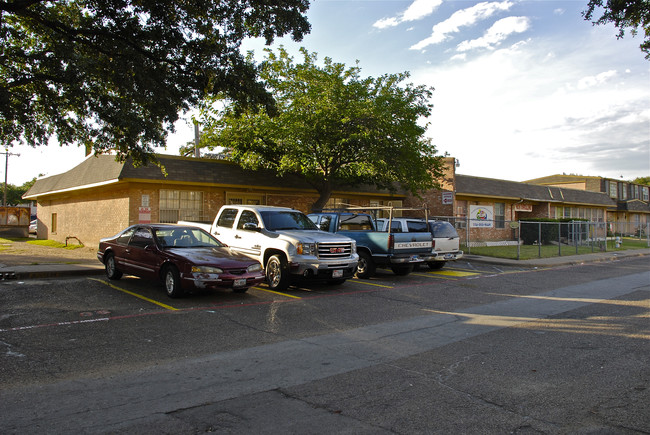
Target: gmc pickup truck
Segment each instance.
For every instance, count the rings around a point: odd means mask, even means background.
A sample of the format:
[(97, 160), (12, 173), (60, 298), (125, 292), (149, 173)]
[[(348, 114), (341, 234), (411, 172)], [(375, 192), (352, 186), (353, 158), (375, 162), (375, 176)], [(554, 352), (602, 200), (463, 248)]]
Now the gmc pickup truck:
[(320, 280), (339, 285), (354, 276), (359, 258), (357, 254), (355, 241), (343, 235), (327, 233), (318, 229), (302, 212), (290, 208), (252, 205), (227, 205), (222, 206), (212, 224), (208, 225), (192, 222), (178, 222), (187, 225), (192, 225), (205, 228), (219, 240), (233, 249), (259, 261), (264, 266), (269, 288), (282, 291), (298, 280)]
[(366, 213), (339, 211), (325, 211), (317, 213), (311, 213), (307, 216), (322, 230), (344, 235), (356, 240), (359, 263), (357, 267), (357, 277), (362, 278), (368, 278), (374, 275), (377, 267), (382, 268), (390, 268), (396, 275), (407, 275), (413, 270), (414, 265), (432, 261), (432, 238), (430, 233), (399, 233), (378, 231), (372, 216)]
[[(431, 232), (433, 239), (433, 260), (426, 262), (431, 269), (440, 269), (444, 267), (447, 262), (461, 259), (464, 254), (460, 247), (460, 238), (454, 226), (448, 222), (440, 220), (429, 220), (428, 223), (423, 219), (411, 218), (393, 218), (390, 224), (391, 232)], [(377, 225), (380, 230), (385, 230), (389, 223), (389, 219), (377, 219)]]

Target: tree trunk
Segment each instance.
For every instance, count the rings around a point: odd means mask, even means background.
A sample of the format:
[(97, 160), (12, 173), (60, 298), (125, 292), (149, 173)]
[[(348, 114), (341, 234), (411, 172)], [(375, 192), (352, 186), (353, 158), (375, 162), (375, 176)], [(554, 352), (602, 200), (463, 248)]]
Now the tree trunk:
[(332, 192), (332, 187), (328, 184), (317, 189), (319, 194), (319, 198), (312, 204), (310, 212), (316, 212), (322, 210), (330, 199)]

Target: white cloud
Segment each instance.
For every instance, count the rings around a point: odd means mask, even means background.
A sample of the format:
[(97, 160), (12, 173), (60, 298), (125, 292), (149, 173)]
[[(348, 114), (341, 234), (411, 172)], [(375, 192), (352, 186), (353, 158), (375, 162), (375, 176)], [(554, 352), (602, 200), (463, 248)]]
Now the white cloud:
[[(625, 175), (627, 179), (646, 174), (649, 169), (650, 142), (647, 133), (650, 127), (650, 90), (647, 86), (648, 70), (626, 75), (624, 83), (619, 81), (614, 54), (620, 51), (620, 41), (597, 38), (567, 46), (560, 37), (553, 41), (536, 39), (483, 53), (463, 62), (460, 53), (453, 57), (456, 61), (412, 71), (415, 83), (424, 83), (435, 87), (432, 102), (434, 106), (429, 133), (439, 152), (447, 152), (461, 161), (459, 173), (520, 181), (562, 172), (601, 176)], [(553, 56), (548, 56), (550, 46), (557, 46)], [(598, 53), (596, 62), (592, 49)]]
[(522, 33), (530, 28), (530, 20), (526, 17), (508, 17), (497, 21), (487, 30), (483, 37), (468, 41), (463, 41), (458, 45), (457, 50), (461, 52), (468, 51), (473, 49), (482, 48), (492, 49), (500, 44), (512, 34), (517, 33)]
[(510, 9), (515, 3), (508, 1), (501, 2), (485, 2), (479, 3), (471, 7), (457, 11), (448, 19), (437, 24), (433, 27), (431, 36), (410, 47), (413, 50), (421, 50), (430, 45), (438, 44), (450, 38), (449, 34), (458, 33), (462, 27), (470, 26), (480, 21), (488, 18), (498, 12)]
[(435, 9), (442, 3), (442, 0), (414, 0), (412, 4), (403, 12), (394, 17), (384, 18), (374, 23), (373, 26), (380, 29), (384, 29), (390, 27), (394, 27), (404, 22), (407, 22), (419, 20), (427, 16), (432, 14)]
[(577, 90), (584, 90), (604, 83), (617, 76), (616, 70), (610, 70), (594, 76), (588, 76), (583, 78), (578, 81), (577, 86)]

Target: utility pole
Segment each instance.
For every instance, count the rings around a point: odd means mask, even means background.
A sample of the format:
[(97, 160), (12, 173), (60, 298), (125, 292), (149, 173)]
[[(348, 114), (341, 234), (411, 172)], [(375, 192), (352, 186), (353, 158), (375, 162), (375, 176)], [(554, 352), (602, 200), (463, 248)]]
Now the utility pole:
[(5, 152), (0, 154), (4, 154), (6, 158), (5, 167), (5, 177), (4, 190), (3, 201), (3, 205), (6, 210), (7, 204), (7, 187), (8, 179), (7, 175), (8, 171), (8, 164), (9, 156), (20, 156), (20, 154), (12, 153), (9, 152), (8, 148), (5, 148)]

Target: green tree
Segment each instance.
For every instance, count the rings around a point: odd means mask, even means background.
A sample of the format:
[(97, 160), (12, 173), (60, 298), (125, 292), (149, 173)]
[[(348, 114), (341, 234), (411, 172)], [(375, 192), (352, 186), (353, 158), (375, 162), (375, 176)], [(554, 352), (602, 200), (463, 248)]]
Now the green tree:
[(650, 185), (650, 176), (646, 176), (648, 177), (639, 177), (633, 180), (632, 182), (636, 184), (649, 185)]
[[(592, 21), (593, 25), (612, 23), (620, 30), (616, 38), (624, 37), (625, 31), (629, 29), (631, 34), (636, 37), (640, 28), (646, 37), (640, 46), (642, 51), (646, 53), (646, 59), (650, 59), (650, 2), (647, 0), (589, 0), (587, 10), (583, 12), (583, 17), (587, 20)], [(595, 19), (595, 13), (602, 13), (599, 18)]]
[[(24, 183), (22, 186), (16, 186), (12, 184), (8, 183), (6, 191), (7, 199), (7, 206), (14, 206), (19, 205), (25, 203), (22, 197), (36, 181), (36, 178)], [(4, 183), (0, 183), (0, 195), (2, 195), (2, 203), (4, 200)]]
[[(336, 187), (370, 184), (380, 188), (395, 189), (398, 185), (414, 194), (438, 186), (436, 179), (441, 176), (442, 162), (430, 140), (424, 137), (426, 126), (419, 122), (430, 115), (432, 88), (401, 83), (409, 77), (408, 73), (385, 75), (378, 78), (361, 78), (359, 65), (349, 68), (326, 57), (322, 66), (317, 66), (317, 55), (302, 48), (303, 61), (297, 65), (284, 49), (280, 47), (278, 55), (267, 49), (265, 61), (261, 64), (260, 75), (276, 99), (277, 112), (274, 117), (259, 109), (241, 111), (236, 104), (226, 104), (225, 108), (208, 110), (204, 120), (203, 144), (211, 148), (224, 147), (229, 157), (250, 169), (267, 168), (282, 174), (299, 174), (320, 194), (312, 209), (322, 209)], [(215, 101), (209, 101), (207, 106), (213, 108)]]
[(53, 1), (37, 0), (0, 1), (0, 145), (10, 146), (19, 141), (35, 146), (46, 144), (55, 135), (61, 145), (80, 144), (98, 153), (116, 149), (120, 158), (132, 157), (137, 164), (152, 159), (153, 147), (164, 145), (167, 134), (181, 113), (192, 107), (208, 94), (222, 94), (242, 104), (271, 104), (272, 100), (258, 79), (256, 67), (240, 53), (241, 40), (248, 37), (263, 37), (269, 45), (275, 37), (290, 34), (294, 40), (300, 40), (311, 28), (304, 15), (310, 0), (211, 0), (198, 2), (189, 0), (108, 0), (104, 1), (76, 0)]

